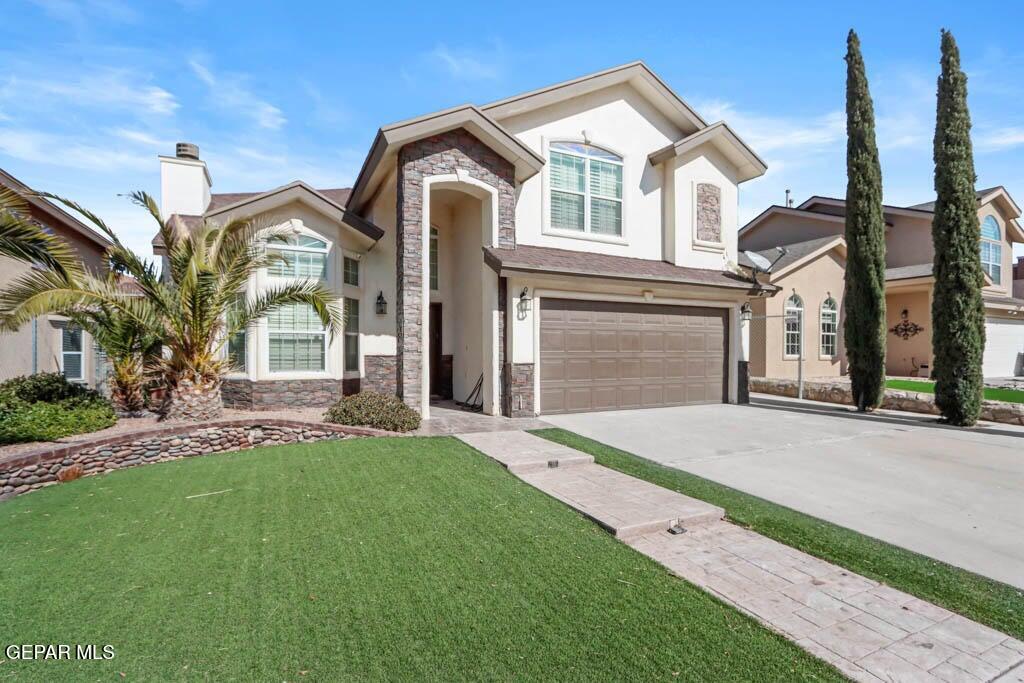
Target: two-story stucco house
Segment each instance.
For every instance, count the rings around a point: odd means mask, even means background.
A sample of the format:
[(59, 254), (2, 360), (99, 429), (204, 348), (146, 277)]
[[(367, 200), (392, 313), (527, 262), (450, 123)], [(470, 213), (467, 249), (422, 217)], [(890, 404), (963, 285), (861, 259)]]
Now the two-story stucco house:
[(253, 290), (287, 278), (320, 277), (345, 300), (346, 333), (331, 341), (308, 313), (297, 307), (271, 315), (229, 346), (241, 369), (225, 385), (225, 401), (241, 406), (321, 405), (360, 388), (397, 394), (427, 417), (432, 397), (478, 398), (484, 412), (513, 416), (738, 400), (739, 313), (753, 285), (737, 267), (737, 197), (739, 184), (763, 174), (766, 166), (725, 123), (708, 124), (643, 63), (633, 63), (485, 105), (464, 105), (381, 127), (352, 189), (315, 189), (299, 181), (267, 192), (212, 194), (210, 173), (193, 145), (182, 145), (175, 157), (162, 157), (161, 210), (184, 228), (205, 217), (256, 216), (295, 227), (295, 239), (266, 245), (286, 258), (249, 284)]
[[(835, 376), (846, 372), (842, 328), (845, 261), (845, 201), (815, 195), (796, 207), (771, 206), (739, 230), (739, 248), (760, 253), (771, 261), (778, 257), (778, 246), (788, 250), (769, 275), (760, 277), (783, 290), (778, 296), (753, 301), (754, 317), (750, 330), (750, 375), (789, 378), (797, 376), (797, 363), (802, 351), (805, 377)], [(905, 207), (883, 206), (886, 231), (887, 374), (901, 376), (928, 376), (932, 366), (931, 303), (934, 280), (932, 273), (934, 254), (931, 232), (934, 202)], [(1019, 222), (1022, 211), (1003, 186), (977, 191), (981, 241), (979, 246), (986, 282), (983, 292), (986, 316), (986, 343), (982, 371), (988, 379), (1024, 375), (1024, 301), (1014, 291), (1013, 244), (1024, 242), (1024, 232)]]
[[(105, 368), (88, 333), (73, 325), (64, 316), (47, 315), (36, 318), (14, 332), (0, 333), (0, 381), (39, 372), (62, 372), (69, 380), (95, 387), (101, 386), (105, 380)], [(107, 267), (105, 252), (112, 245), (106, 238), (93, 230), (52, 202), (34, 195), (30, 188), (4, 170), (0, 170), (0, 185), (16, 193), (24, 200), (30, 218), (50, 232), (66, 240), (86, 267), (96, 273), (106, 272)], [(0, 256), (0, 288), (5, 288), (31, 270), (32, 265)]]

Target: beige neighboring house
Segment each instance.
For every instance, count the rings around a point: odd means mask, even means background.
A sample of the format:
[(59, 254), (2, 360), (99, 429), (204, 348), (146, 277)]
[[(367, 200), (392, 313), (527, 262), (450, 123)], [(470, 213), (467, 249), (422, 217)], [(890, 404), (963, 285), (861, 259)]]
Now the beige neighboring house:
[(643, 63), (635, 62), (482, 105), (467, 104), (380, 127), (352, 188), (318, 189), (299, 181), (263, 192), (213, 193), (211, 174), (195, 145), (181, 144), (175, 155), (161, 157), (161, 210), (184, 230), (202, 221), (257, 216), (272, 224), (292, 226), (294, 237), (265, 245), (286, 259), (252, 278), (250, 293), (294, 278), (320, 278), (343, 299), (348, 316), (346, 332), (331, 340), (305, 308), (294, 306), (260, 321), (228, 345), (239, 369), (224, 384), (225, 401), (251, 409), (328, 404), (343, 394), (365, 388), (397, 395), (427, 418), (434, 399), (476, 397), (485, 413), (515, 416), (740, 401), (741, 308), (750, 296), (752, 282), (737, 266), (737, 205), (740, 184), (765, 173), (765, 164), (724, 122), (708, 123)]
[[(69, 324), (62, 316), (49, 315), (39, 317), (12, 333), (0, 333), (0, 382), (13, 377), (41, 372), (62, 372), (70, 380), (96, 387), (103, 384), (105, 370), (89, 335)], [(66, 240), (73, 248), (86, 267), (97, 273), (105, 272), (107, 265), (105, 254), (110, 242), (55, 204), (45, 199), (32, 196), (30, 188), (0, 168), (0, 185), (17, 192), (27, 202), (31, 218), (50, 232)], [(4, 288), (23, 274), (30, 272), (34, 266), (0, 256), (0, 288)]]
[[(755, 318), (751, 324), (751, 376), (796, 377), (801, 328), (797, 319), (802, 317), (804, 372), (807, 377), (840, 375), (846, 372), (842, 342), (845, 210), (845, 200), (815, 196), (796, 207), (772, 206), (739, 230), (739, 249), (756, 252), (773, 261), (782, 246), (789, 251), (770, 275), (759, 277), (783, 290), (771, 299), (753, 302)], [(897, 376), (927, 376), (932, 365), (931, 299), (934, 284), (931, 230), (933, 202), (906, 207), (883, 206), (886, 234), (887, 374)], [(1024, 243), (1024, 233), (1019, 222), (1022, 211), (1003, 186), (977, 191), (979, 220), (981, 225), (981, 255), (986, 281), (983, 292), (986, 316), (986, 345), (982, 368), (987, 379), (1024, 375), (1024, 301), (1016, 283), (1013, 244)]]

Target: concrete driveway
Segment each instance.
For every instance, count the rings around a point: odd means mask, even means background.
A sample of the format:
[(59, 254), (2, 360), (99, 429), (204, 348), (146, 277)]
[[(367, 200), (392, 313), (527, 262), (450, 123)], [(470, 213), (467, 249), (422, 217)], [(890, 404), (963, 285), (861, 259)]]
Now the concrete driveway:
[(681, 469), (1024, 589), (1024, 429), (1001, 425), (967, 430), (937, 426), (933, 418), (886, 411), (862, 417), (844, 407), (759, 396), (749, 406), (715, 405), (543, 417), (547, 422), (660, 463)]

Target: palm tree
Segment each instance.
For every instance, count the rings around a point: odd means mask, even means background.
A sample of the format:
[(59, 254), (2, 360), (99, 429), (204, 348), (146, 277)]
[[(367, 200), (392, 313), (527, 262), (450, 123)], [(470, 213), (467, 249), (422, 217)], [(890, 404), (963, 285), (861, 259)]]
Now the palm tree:
[(76, 273), (81, 271), (81, 266), (68, 244), (60, 238), (45, 231), (41, 226), (30, 219), (27, 203), (19, 194), (8, 188), (0, 188), (0, 254), (17, 260), (38, 264), (62, 274)]
[(155, 201), (147, 193), (132, 193), (131, 200), (148, 211), (157, 223), (166, 251), (163, 273), (158, 273), (154, 264), (134, 254), (100, 218), (71, 200), (44, 194), (82, 215), (113, 241), (108, 253), (112, 268), (136, 278), (138, 293), (132, 297), (119, 289), (114, 280), (91, 277), (67, 278), (49, 269), (25, 275), (0, 295), (0, 311), (16, 324), (41, 314), (57, 311), (103, 311), (160, 340), (163, 353), (152, 362), (167, 390), (164, 417), (171, 419), (200, 420), (218, 416), (221, 411), (221, 380), (229, 365), (223, 349), (228, 339), (284, 304), (302, 304), (310, 307), (333, 338), (344, 327), (340, 300), (317, 280), (298, 281), (270, 288), (239, 300), (253, 275), (279, 257), (263, 249), (263, 241), (292, 234), (290, 229), (264, 226), (250, 219), (235, 219), (222, 226), (208, 220), (191, 231), (176, 229), (161, 217)]

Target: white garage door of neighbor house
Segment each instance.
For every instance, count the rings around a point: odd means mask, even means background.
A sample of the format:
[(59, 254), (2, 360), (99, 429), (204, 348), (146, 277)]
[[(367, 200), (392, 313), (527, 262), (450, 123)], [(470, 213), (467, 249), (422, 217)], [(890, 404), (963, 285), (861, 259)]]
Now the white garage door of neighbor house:
[(994, 318), (987, 318), (986, 323), (986, 344), (983, 359), (983, 373), (985, 377), (1008, 377), (1024, 374), (1022, 370), (1022, 359), (1024, 359), (1024, 320), (1014, 320)]

